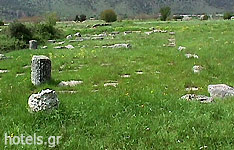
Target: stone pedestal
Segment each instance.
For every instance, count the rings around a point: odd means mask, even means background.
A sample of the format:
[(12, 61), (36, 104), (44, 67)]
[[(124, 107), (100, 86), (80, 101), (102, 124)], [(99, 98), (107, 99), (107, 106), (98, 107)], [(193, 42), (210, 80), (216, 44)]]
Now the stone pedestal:
[(41, 55), (39, 56), (33, 56), (32, 60), (31, 69), (31, 80), (34, 85), (40, 85), (42, 83), (51, 79), (51, 62), (49, 58), (45, 56)]
[(30, 40), (29, 43), (29, 49), (37, 49), (37, 41), (35, 40)]

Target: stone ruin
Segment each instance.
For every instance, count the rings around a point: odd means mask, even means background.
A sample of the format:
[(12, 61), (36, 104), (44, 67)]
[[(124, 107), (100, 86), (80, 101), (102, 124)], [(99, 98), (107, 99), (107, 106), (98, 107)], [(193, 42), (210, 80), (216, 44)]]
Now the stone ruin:
[(37, 94), (33, 94), (29, 97), (28, 104), (31, 112), (36, 112), (50, 110), (54, 108), (58, 108), (59, 104), (59, 99), (58, 101), (57, 94), (56, 95), (55, 91), (48, 89), (44, 90), (41, 91), (41, 92)]
[(34, 85), (39, 85), (43, 82), (47, 81), (51, 79), (51, 62), (49, 58), (45, 56), (41, 55), (37, 56), (33, 56), (32, 58), (31, 71), (31, 80)]
[(29, 49), (37, 49), (37, 45), (38, 47), (37, 42), (36, 40), (35, 40), (30, 40), (29, 43)]

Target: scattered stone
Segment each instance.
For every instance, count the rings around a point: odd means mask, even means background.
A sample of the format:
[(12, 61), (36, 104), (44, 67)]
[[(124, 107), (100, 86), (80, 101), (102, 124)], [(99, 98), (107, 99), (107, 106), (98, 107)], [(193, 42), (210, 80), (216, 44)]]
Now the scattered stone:
[(69, 40), (70, 39), (72, 39), (72, 35), (69, 35), (65, 38)]
[(149, 28), (149, 30), (156, 30), (154, 29), (156, 28), (153, 27)]
[(60, 42), (56, 43), (56, 45), (61, 45), (65, 43), (65, 41)]
[(132, 33), (138, 33), (138, 34), (142, 32), (140, 31), (132, 31)]
[(184, 90), (188, 91), (198, 91), (200, 89), (197, 87), (189, 87)]
[(209, 103), (213, 102), (214, 99), (211, 97), (206, 96), (202, 95), (188, 94), (187, 94), (183, 96), (182, 95), (181, 99), (189, 101), (200, 101), (202, 103)]
[(7, 70), (0, 70), (0, 73), (6, 73), (10, 71)]
[(77, 39), (75, 40), (69, 40), (70, 43), (75, 42), (81, 42), (85, 40), (83, 39)]
[(198, 59), (199, 58), (198, 55), (194, 54), (185, 54), (185, 57), (188, 58), (193, 58)]
[(112, 82), (108, 82), (104, 84), (104, 87), (110, 86), (117, 87), (118, 83), (117, 81), (110, 81)]
[(67, 94), (74, 94), (79, 92), (77, 91), (58, 91), (58, 93)]
[(91, 92), (95, 93), (99, 91), (98, 89), (91, 90), (93, 91)]
[(174, 39), (168, 39), (169, 42), (174, 43), (175, 43), (176, 40)]
[(145, 32), (145, 34), (149, 35), (153, 33), (153, 31), (149, 31), (151, 32)]
[(133, 32), (131, 31), (126, 31), (125, 30), (124, 35), (131, 34)]
[(229, 86), (225, 84), (218, 84), (216, 85), (209, 85), (208, 88), (208, 92), (209, 92), (211, 97), (216, 98), (223, 98), (230, 97), (234, 97), (234, 88)]
[(203, 67), (201, 66), (196, 66), (198, 65), (194, 66), (193, 67), (193, 72), (196, 73), (200, 73), (203, 69)]
[(8, 58), (3, 54), (0, 54), (0, 60), (3, 60)]
[(29, 43), (29, 49), (37, 49), (37, 41), (35, 40), (30, 40)]
[(78, 31), (76, 34), (73, 35), (76, 37), (81, 37), (81, 35)]
[(101, 37), (92, 37), (91, 40), (103, 40), (105, 38)]
[(181, 51), (186, 49), (186, 47), (179, 46), (178, 50)]
[(107, 46), (103, 46), (103, 48), (107, 47), (108, 48), (131, 48), (131, 44), (113, 44), (115, 45)]
[(31, 80), (34, 85), (40, 85), (42, 83), (51, 79), (51, 62), (49, 58), (45, 56), (41, 55), (37, 56), (33, 56), (32, 58), (31, 71)]
[(108, 23), (104, 23), (102, 24), (97, 24), (93, 25), (93, 29), (94, 28), (101, 26), (110, 26), (112, 25)]
[(55, 40), (48, 40), (49, 43), (55, 43), (57, 41)]
[(175, 35), (175, 32), (169, 32), (170, 35)]
[(174, 42), (170, 43), (166, 46), (171, 47), (175, 47), (176, 45), (176, 43)]
[(145, 73), (142, 71), (136, 71), (135, 73), (139, 75), (141, 75)]
[(56, 95), (55, 91), (48, 89), (44, 90), (43, 89), (40, 93), (36, 94), (32, 94), (29, 98), (28, 103), (30, 110), (30, 111), (35, 112), (50, 110), (56, 108), (58, 108), (59, 104), (59, 99), (58, 101), (57, 94)]
[(74, 49), (74, 46), (70, 45), (66, 45), (68, 46), (64, 46), (65, 48), (70, 49)]
[(47, 46), (42, 46), (41, 49), (47, 49), (49, 47)]
[(120, 76), (123, 78), (130, 78), (132, 76), (129, 74), (125, 74)]
[(64, 49), (66, 47), (62, 46), (58, 46), (54, 47), (54, 49)]
[(67, 86), (71, 87), (82, 84), (84, 82), (82, 81), (77, 81), (71, 80), (73, 81), (61, 81), (59, 84), (59, 86)]

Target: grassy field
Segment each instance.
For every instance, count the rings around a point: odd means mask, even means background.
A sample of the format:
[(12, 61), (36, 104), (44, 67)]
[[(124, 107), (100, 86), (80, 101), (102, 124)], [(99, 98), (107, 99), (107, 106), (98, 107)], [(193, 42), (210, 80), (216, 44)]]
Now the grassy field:
[[(20, 149), (24, 150), (61, 149), (68, 150), (105, 149), (109, 150), (120, 149), (126, 150), (135, 149), (145, 150), (166, 149), (196, 149), (229, 150), (234, 149), (234, 109), (233, 99), (220, 100), (216, 99), (214, 103), (206, 104), (181, 100), (181, 96), (188, 93), (185, 89), (192, 86), (200, 87), (193, 93), (208, 95), (207, 88), (208, 84), (216, 84), (223, 83), (233, 86), (234, 66), (234, 21), (197, 21), (185, 22), (131, 21), (115, 22), (111, 27), (86, 28), (86, 24), (94, 24), (95, 22), (90, 21), (76, 24), (57, 23), (57, 27), (64, 31), (67, 35), (79, 32), (83, 35), (88, 34), (98, 34), (104, 32), (121, 31), (114, 39), (94, 40), (89, 40), (81, 42), (69, 43), (67, 39), (64, 45), (72, 44), (75, 48), (71, 50), (63, 49), (59, 50), (53, 49), (54, 45), (48, 43), (48, 49), (28, 50), (28, 49), (10, 52), (4, 55), (13, 58), (0, 61), (0, 70), (6, 69), (11, 72), (0, 74), (0, 149)], [(60, 108), (50, 113), (29, 113), (27, 102), (30, 95), (47, 88), (56, 90), (60, 101)], [(52, 60), (52, 81), (41, 85), (37, 87), (32, 85), (30, 78), (30, 68), (25, 66), (30, 66), (32, 55), (46, 55)], [(52, 148), (48, 148), (48, 145), (4, 145), (4, 133), (16, 135), (24, 134), (25, 136), (35, 134), (46, 137), (53, 135), (62, 137), (60, 144)], [(83, 84), (73, 87), (59, 87), (58, 82), (66, 80), (82, 80)], [(133, 47), (129, 49), (122, 49), (102, 48), (102, 46), (117, 43), (130, 43)], [(150, 27), (176, 32), (175, 36), (164, 33), (155, 33), (148, 35), (143, 32), (148, 31)], [(194, 74), (191, 68), (195, 65), (200, 65), (204, 67), (200, 74)], [(119, 83), (117, 87), (104, 87), (104, 83), (115, 80)], [(176, 38), (176, 47), (166, 47), (169, 38)], [(196, 53), (200, 59), (188, 59), (183, 55), (187, 53)], [(124, 36), (123, 31), (142, 31), (142, 33), (134, 33)], [(186, 50), (181, 52), (177, 50), (179, 46), (185, 46)], [(59, 92), (59, 91), (78, 91), (73, 94)], [(130, 74), (131, 78), (121, 78), (125, 74)], [(138, 75), (135, 71), (143, 71), (143, 74)]]

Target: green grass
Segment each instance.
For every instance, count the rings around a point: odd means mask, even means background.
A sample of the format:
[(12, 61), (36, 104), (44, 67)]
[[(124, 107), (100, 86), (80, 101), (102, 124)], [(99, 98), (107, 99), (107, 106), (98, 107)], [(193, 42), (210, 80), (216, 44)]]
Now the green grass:
[[(234, 43), (233, 39), (234, 29), (234, 22), (228, 21), (215, 21), (167, 22), (147, 21), (148, 22), (130, 21), (116, 22), (110, 27), (102, 27), (95, 29), (86, 28), (86, 24), (93, 24), (89, 22), (71, 25), (62, 23), (57, 25), (67, 34), (72, 34), (79, 31), (82, 35), (114, 31), (139, 30), (144, 31), (140, 34), (135, 33), (124, 36), (122, 32), (113, 39), (106, 39), (102, 41), (87, 41), (71, 44), (77, 48), (70, 50), (56, 50), (48, 43), (49, 49), (43, 50), (21, 50), (8, 53), (6, 55), (14, 58), (0, 61), (0, 69), (9, 69), (9, 73), (0, 74), (0, 139), (0, 149), (27, 149), (31, 150), (36, 149), (123, 149), (173, 149), (198, 149), (203, 146), (213, 150), (219, 149), (228, 150), (234, 149), (233, 143), (234, 139), (234, 129), (233, 98), (225, 100), (218, 100), (210, 104), (202, 104), (198, 102), (189, 102), (178, 99), (186, 93), (185, 88), (189, 86), (197, 86), (202, 89), (194, 93), (208, 95), (207, 88), (209, 84), (223, 83), (234, 86), (233, 74), (234, 65)], [(29, 113), (27, 103), (29, 96), (49, 87), (57, 91), (68, 90), (77, 90), (77, 94), (67, 94), (57, 93), (61, 104), (58, 110), (48, 113)], [(51, 58), (53, 71), (52, 75), (53, 81), (36, 87), (31, 84), (30, 77), (30, 68), (23, 68), (23, 66), (31, 64), (32, 55), (45, 55)], [(34, 145), (4, 146), (4, 132), (16, 135), (33, 135), (33, 133), (46, 137), (53, 135), (62, 136), (60, 144), (53, 148), (43, 145)], [(149, 35), (143, 34), (151, 27), (155, 27), (176, 32), (175, 38), (178, 45), (173, 48), (163, 47), (170, 35), (157, 33)], [(99, 46), (116, 43), (131, 43), (132, 49), (93, 48)], [(83, 80), (84, 84), (73, 87), (59, 87), (58, 83), (63, 80)], [(118, 81), (119, 85), (115, 88), (102, 86), (108, 80)], [(195, 65), (202, 65), (205, 69), (199, 74), (194, 74), (191, 68)], [(184, 53), (196, 53), (200, 59), (185, 59)], [(184, 52), (180, 52), (176, 49), (181, 45), (187, 48)], [(120, 78), (124, 74), (131, 74), (131, 78)], [(139, 69), (145, 73), (141, 75), (135, 74)], [(25, 75), (16, 77), (17, 73), (25, 73)], [(97, 88), (99, 92), (91, 92)], [(65, 65), (61, 72), (60, 66)], [(111, 64), (103, 67), (102, 64)], [(98, 87), (92, 87), (95, 83)], [(79, 71), (69, 71), (75, 69)]]

